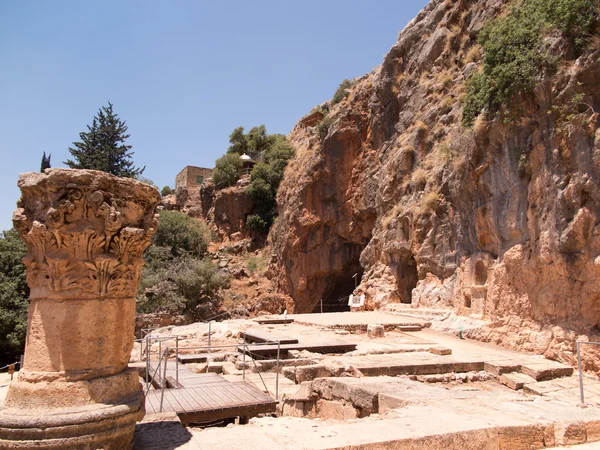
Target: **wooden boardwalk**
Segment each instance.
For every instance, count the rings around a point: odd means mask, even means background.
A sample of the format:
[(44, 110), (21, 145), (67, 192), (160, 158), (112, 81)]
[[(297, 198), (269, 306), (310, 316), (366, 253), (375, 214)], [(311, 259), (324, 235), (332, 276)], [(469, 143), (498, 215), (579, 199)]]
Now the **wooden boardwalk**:
[[(162, 412), (175, 412), (183, 423), (194, 423), (209, 422), (228, 418), (239, 417), (249, 418), (262, 413), (275, 412), (278, 401), (246, 382), (230, 382), (223, 379), (222, 383), (198, 385), (199, 386), (176, 389), (164, 389), (164, 395)], [(146, 413), (160, 413), (161, 390), (155, 390), (148, 393), (146, 397)]]
[[(179, 384), (176, 383), (176, 366), (175, 361), (167, 361), (166, 388), (164, 392), (162, 412), (175, 412), (183, 423), (200, 423), (236, 417), (250, 418), (258, 414), (276, 412), (277, 401), (245, 381), (231, 382), (216, 373), (197, 373), (179, 363)], [(149, 391), (146, 397), (146, 410), (148, 414), (160, 412), (161, 389)], [(156, 387), (161, 386), (162, 378), (162, 369), (156, 370), (158, 363), (154, 361), (150, 363), (151, 373), (156, 375), (151, 383)]]

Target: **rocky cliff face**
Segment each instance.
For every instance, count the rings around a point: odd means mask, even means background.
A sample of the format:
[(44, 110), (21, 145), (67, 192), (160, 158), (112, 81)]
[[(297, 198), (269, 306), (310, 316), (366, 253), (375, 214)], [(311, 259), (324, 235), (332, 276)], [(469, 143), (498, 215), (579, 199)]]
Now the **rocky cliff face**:
[[(380, 67), (358, 80), (344, 100), (332, 107), (329, 116), (334, 120), (322, 140), (315, 127), (296, 126), (289, 137), (298, 154), (288, 168), (278, 194), (279, 218), (270, 235), (278, 260), (275, 279), (280, 289), (295, 299), (297, 312), (311, 312), (323, 297), (331, 309), (343, 308), (341, 298), (353, 292), (366, 294), (368, 309), (394, 303), (449, 309), (457, 315), (479, 319), (480, 326), (464, 328), (466, 335), (574, 363), (574, 341), (590, 339), (600, 341), (600, 234), (600, 132), (597, 112), (600, 108), (600, 48), (594, 45), (576, 60), (560, 55), (565, 46), (557, 36), (547, 44), (562, 59), (558, 73), (541, 81), (532, 96), (519, 100), (524, 119), (510, 125), (499, 119), (487, 121), (479, 118), (471, 130), (460, 125), (466, 80), (477, 70), (479, 55), (477, 36), (486, 21), (500, 14), (508, 2), (496, 0), (449, 1), (433, 0), (402, 32)], [(568, 103), (579, 92), (587, 105), (568, 117), (548, 113)], [(600, 369), (586, 347), (587, 369)], [(359, 284), (355, 290), (355, 273)]]

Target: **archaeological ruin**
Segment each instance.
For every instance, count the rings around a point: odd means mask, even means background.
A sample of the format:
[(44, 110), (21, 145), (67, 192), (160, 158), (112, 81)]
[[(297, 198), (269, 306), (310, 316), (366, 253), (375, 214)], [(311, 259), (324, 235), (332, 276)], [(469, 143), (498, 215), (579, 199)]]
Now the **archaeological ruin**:
[(28, 284), (31, 288), (26, 347), (23, 366), (16, 380), (10, 384), (4, 406), (0, 411), (0, 449), (124, 449), (132, 447), (135, 423), (144, 416), (143, 397), (137, 371), (128, 367), (134, 336), (135, 298), (138, 287), (143, 253), (157, 227), (155, 211), (161, 197), (155, 188), (132, 179), (118, 178), (99, 171), (62, 169), (51, 169), (43, 173), (22, 173), (18, 182), (22, 195), (13, 217), (14, 225), (30, 250), (26, 258)]

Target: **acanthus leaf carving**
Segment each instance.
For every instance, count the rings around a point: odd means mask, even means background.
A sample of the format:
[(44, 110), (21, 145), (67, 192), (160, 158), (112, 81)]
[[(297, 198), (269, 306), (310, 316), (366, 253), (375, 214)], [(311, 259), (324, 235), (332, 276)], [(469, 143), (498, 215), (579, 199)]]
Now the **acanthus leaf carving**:
[(60, 169), (51, 169), (41, 174), (23, 174), (18, 182), (23, 195), (13, 216), (14, 225), (29, 248), (29, 253), (24, 259), (27, 269), (27, 281), (31, 289), (31, 297), (75, 298), (134, 297), (137, 291), (143, 261), (141, 257), (157, 227), (156, 206), (161, 199), (158, 191), (134, 180), (117, 178), (111, 175), (95, 171)]

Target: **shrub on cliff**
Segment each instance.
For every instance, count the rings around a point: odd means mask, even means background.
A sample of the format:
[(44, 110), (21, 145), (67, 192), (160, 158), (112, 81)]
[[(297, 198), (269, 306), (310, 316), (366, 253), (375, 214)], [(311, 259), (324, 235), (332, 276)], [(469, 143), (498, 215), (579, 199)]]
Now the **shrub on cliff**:
[(466, 126), (470, 126), (483, 109), (489, 118), (503, 110), (505, 117), (518, 115), (518, 111), (510, 110), (511, 101), (517, 97), (530, 95), (541, 77), (552, 72), (556, 66), (556, 58), (552, 57), (544, 46), (543, 37), (551, 30), (559, 30), (572, 44), (574, 53), (578, 54), (585, 46), (595, 22), (598, 7), (597, 0), (523, 0), (519, 5), (512, 8), (508, 14), (488, 23), (478, 38), (484, 54), (482, 71), (471, 77), (467, 84), (467, 96), (465, 97), (462, 122)]
[(229, 286), (229, 276), (220, 270), (209, 260), (205, 258), (209, 234), (208, 229), (203, 224), (182, 213), (175, 211), (162, 211), (159, 226), (151, 245), (144, 254), (145, 267), (143, 268), (138, 296), (137, 311), (141, 313), (162, 312), (173, 314), (191, 313), (199, 320), (214, 316), (221, 302), (220, 290)]
[(168, 186), (164, 186), (161, 191), (161, 195), (164, 197), (168, 196), (169, 195), (173, 194), (173, 190)]
[(27, 251), (25, 246), (15, 229), (0, 233), (0, 366), (17, 361), (24, 350), (25, 338), (27, 323), (27, 314), (29, 290), (26, 281), (26, 271), (22, 260)]
[(221, 301), (220, 290), (230, 287), (230, 279), (229, 275), (219, 270), (210, 260), (185, 257), (172, 260), (166, 259), (163, 265), (155, 264), (144, 269), (139, 291), (137, 311), (142, 313), (159, 312), (165, 312), (171, 314), (179, 314), (190, 313), (200, 320), (206, 319), (217, 314)]
[(331, 104), (334, 105), (340, 102), (346, 97), (348, 89), (349, 89), (356, 83), (347, 79), (344, 79), (336, 91), (332, 99)]
[(264, 153), (264, 161), (255, 165), (251, 173), (251, 183), (247, 190), (247, 194), (254, 203), (254, 209), (252, 214), (247, 217), (246, 224), (250, 230), (261, 233), (267, 233), (276, 214), (276, 195), (286, 167), (289, 161), (294, 155), (294, 150), (287, 140), (284, 136), (280, 135), (273, 139), (271, 145)]
[(234, 185), (238, 180), (241, 174), (242, 165), (242, 161), (237, 153), (229, 153), (216, 160), (214, 169), (212, 175), (212, 179), (216, 187), (223, 188)]
[(209, 237), (209, 232), (206, 226), (202, 223), (181, 212), (175, 211), (161, 211), (159, 226), (153, 238), (153, 244), (160, 247), (165, 247), (169, 249), (174, 257), (189, 255), (196, 257), (202, 257), (205, 253), (208, 245)]

